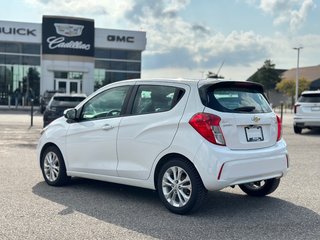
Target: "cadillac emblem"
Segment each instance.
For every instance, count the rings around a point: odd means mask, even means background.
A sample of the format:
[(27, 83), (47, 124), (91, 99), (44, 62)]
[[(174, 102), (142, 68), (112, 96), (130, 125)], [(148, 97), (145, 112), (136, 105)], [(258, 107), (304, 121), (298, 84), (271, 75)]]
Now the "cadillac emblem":
[(60, 23), (56, 23), (54, 24), (57, 33), (63, 36), (70, 37), (80, 36), (84, 27), (83, 25), (69, 24)]

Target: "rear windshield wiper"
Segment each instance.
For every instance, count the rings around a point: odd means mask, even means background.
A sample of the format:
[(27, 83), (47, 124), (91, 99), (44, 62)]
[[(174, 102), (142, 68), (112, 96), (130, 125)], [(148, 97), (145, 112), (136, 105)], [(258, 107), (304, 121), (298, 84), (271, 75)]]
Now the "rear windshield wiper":
[(256, 109), (255, 108), (254, 106), (243, 106), (245, 107), (239, 107), (232, 110), (236, 111), (247, 112), (251, 112)]

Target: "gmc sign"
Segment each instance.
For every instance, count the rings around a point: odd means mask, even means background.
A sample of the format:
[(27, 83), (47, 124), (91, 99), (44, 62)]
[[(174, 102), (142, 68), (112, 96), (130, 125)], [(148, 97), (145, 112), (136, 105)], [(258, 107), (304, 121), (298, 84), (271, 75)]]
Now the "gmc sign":
[(134, 37), (132, 36), (126, 36), (112, 35), (108, 35), (107, 37), (107, 41), (112, 42), (121, 42), (134, 43)]

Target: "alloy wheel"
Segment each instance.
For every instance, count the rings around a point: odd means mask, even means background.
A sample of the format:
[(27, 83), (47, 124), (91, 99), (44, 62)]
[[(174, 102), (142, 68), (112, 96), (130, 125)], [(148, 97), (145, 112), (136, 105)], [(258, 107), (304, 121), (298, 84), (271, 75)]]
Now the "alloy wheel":
[(44, 172), (47, 179), (51, 182), (52, 182), (56, 181), (59, 176), (60, 166), (59, 159), (55, 152), (48, 152), (45, 157), (44, 162)]
[(188, 202), (191, 196), (192, 192), (192, 186), (190, 178), (188, 174), (183, 168), (177, 166), (173, 166), (169, 168), (168, 168), (163, 176), (162, 181), (162, 190), (165, 198), (169, 204), (175, 207), (181, 207), (185, 206)]

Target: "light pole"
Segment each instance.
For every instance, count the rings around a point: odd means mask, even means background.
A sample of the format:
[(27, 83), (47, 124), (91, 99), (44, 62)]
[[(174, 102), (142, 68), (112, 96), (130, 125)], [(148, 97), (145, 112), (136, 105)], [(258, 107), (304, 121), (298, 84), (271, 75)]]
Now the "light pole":
[(300, 49), (304, 48), (302, 47), (296, 47), (292, 49), (297, 50), (297, 61), (296, 76), (296, 82), (295, 97), (295, 103), (297, 102), (298, 98), (299, 81), (299, 61)]

